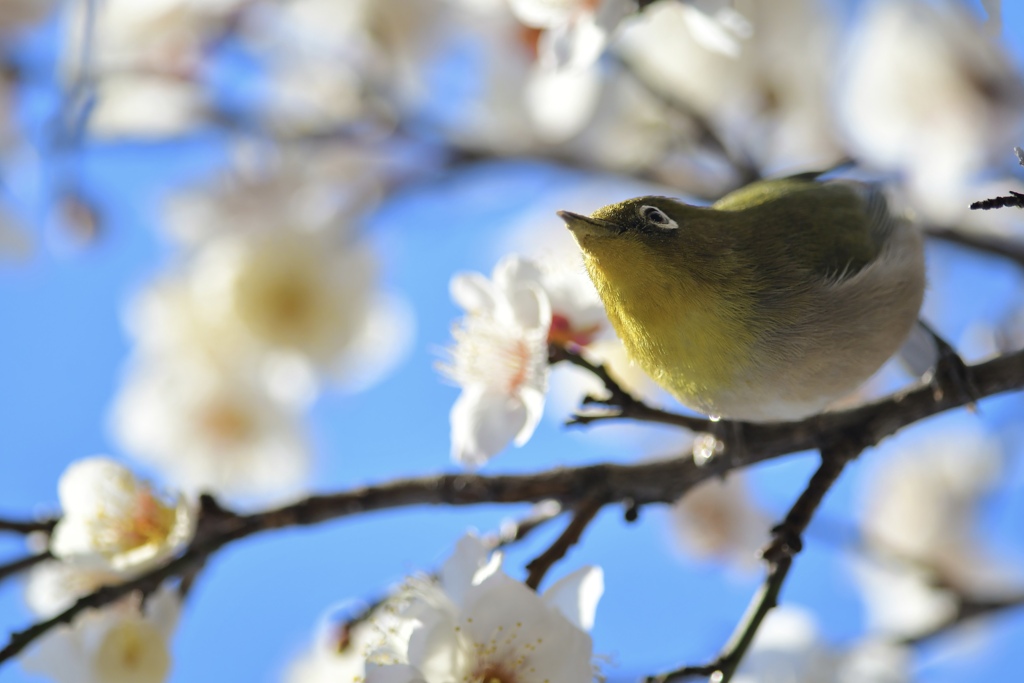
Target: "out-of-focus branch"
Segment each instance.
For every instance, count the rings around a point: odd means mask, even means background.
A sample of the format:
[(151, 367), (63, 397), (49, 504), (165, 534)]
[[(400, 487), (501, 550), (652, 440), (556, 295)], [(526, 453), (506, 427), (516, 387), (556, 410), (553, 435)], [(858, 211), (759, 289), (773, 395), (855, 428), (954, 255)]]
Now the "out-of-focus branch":
[(773, 540), (761, 554), (769, 565), (766, 578), (722, 652), (713, 662), (705, 665), (684, 667), (668, 673), (646, 679), (650, 683), (668, 683), (699, 675), (714, 676), (715, 683), (728, 683), (737, 670), (766, 616), (777, 605), (778, 597), (796, 555), (802, 548), (802, 536), (825, 495), (836, 481), (847, 463), (858, 455), (863, 447), (854, 441), (823, 451), (820, 466), (781, 524), (773, 530)]
[[(604, 493), (604, 503), (629, 502), (636, 505), (673, 502), (693, 486), (723, 471), (699, 467), (688, 457), (630, 465), (602, 464), (573, 468), (560, 468), (529, 475), (484, 476), (471, 474), (453, 474), (397, 480), (328, 495), (314, 496), (283, 507), (244, 516), (205, 505), (220, 512), (201, 514), (196, 537), (182, 555), (124, 584), (104, 587), (82, 598), (64, 612), (12, 635), (0, 655), (0, 662), (10, 659), (57, 624), (69, 623), (84, 610), (101, 607), (135, 591), (151, 592), (166, 579), (182, 576), (229, 543), (268, 530), (316, 524), (335, 519), (388, 509), (418, 505), (464, 505), (536, 502), (551, 499), (565, 505), (579, 505), (599, 491)], [(846, 411), (818, 415), (796, 423), (744, 424), (745, 449), (727, 465), (729, 470), (791, 453), (815, 449), (823, 450), (825, 460), (831, 460), (830, 452), (859, 452), (910, 424), (930, 416), (997, 393), (1024, 388), (1024, 350), (964, 368), (978, 396), (971, 397), (947, 391), (937, 395), (929, 383), (918, 383), (905, 392)]]
[(1010, 259), (1024, 267), (1024, 243), (994, 235), (980, 235), (943, 227), (929, 226), (924, 229), (926, 236), (953, 243), (983, 252)]
[(21, 534), (28, 534), (36, 532), (50, 533), (56, 524), (57, 519), (39, 520), (26, 520), (0, 519), (0, 532), (11, 532)]
[(903, 638), (900, 642), (906, 645), (916, 645), (944, 634), (973, 619), (994, 613), (1016, 608), (1024, 607), (1024, 592), (1003, 597), (988, 599), (973, 598), (965, 595), (957, 595), (957, 601), (955, 613), (946, 620), (923, 632)]
[(39, 563), (52, 558), (48, 550), (34, 555), (29, 555), (14, 561), (8, 562), (0, 565), (0, 582), (8, 577), (15, 575), (34, 566)]
[(556, 562), (563, 558), (570, 548), (580, 540), (583, 532), (604, 505), (605, 501), (602, 496), (595, 496), (583, 502), (577, 507), (571, 520), (564, 531), (551, 546), (527, 565), (528, 575), (525, 584), (536, 591), (545, 575)]

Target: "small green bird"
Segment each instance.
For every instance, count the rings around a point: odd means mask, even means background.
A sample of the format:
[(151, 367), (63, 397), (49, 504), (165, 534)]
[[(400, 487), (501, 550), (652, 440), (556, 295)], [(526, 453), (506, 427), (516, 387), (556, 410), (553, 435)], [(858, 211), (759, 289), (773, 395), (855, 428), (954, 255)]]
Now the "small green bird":
[(916, 322), (925, 287), (923, 247), (921, 235), (907, 220), (893, 215), (879, 186), (846, 180), (818, 181), (812, 174), (757, 182), (729, 194), (710, 207), (692, 206), (667, 197), (643, 196), (601, 208), (588, 217), (566, 211), (559, 212), (581, 248), (587, 270), (630, 357), (684, 404), (709, 416), (757, 422), (800, 419), (819, 412), (860, 385), (900, 348)]

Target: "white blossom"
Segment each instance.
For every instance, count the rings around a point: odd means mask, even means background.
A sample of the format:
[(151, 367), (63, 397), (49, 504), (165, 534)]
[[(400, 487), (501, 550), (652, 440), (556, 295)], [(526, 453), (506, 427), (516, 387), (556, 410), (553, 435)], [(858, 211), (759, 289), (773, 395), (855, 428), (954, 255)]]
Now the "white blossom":
[(221, 320), (235, 332), (263, 350), (296, 356), (316, 367), (328, 367), (341, 355), (356, 336), (368, 313), (374, 268), (372, 256), (367, 249), (332, 242), (329, 236), (294, 230), (279, 230), (245, 236), (226, 236), (209, 244), (196, 258), (191, 283), (210, 316)]
[(129, 469), (107, 458), (93, 457), (73, 462), (62, 475), (58, 485), (63, 515), (55, 527), (50, 544), (51, 551), (56, 557), (69, 562), (106, 567), (119, 572), (137, 570), (166, 558), (182, 547), (192, 536), (194, 524), (193, 514), (183, 495), (171, 496), (157, 491), (149, 484), (138, 480)]
[(407, 643), (397, 643), (374, 654), (367, 672), (367, 683), (450, 683), (454, 681), (501, 681), (505, 683), (526, 683), (536, 681), (557, 681), (561, 683), (588, 683), (593, 680), (592, 641), (588, 634), (603, 587), (602, 572), (597, 568), (584, 568), (556, 582), (542, 596), (507, 576), (500, 568), (500, 555), (487, 558), (487, 550), (480, 540), (472, 536), (462, 539), (454, 555), (444, 565), (438, 583), (423, 581), (411, 585), (408, 604), (396, 616), (413, 624)]
[(415, 623), (396, 615), (394, 597), (376, 606), (368, 613), (353, 621), (349, 619), (339, 619), (336, 613), (330, 613), (322, 619), (317, 631), (314, 643), (289, 665), (285, 678), (286, 683), (365, 683), (366, 662), (377, 651), (393, 651), (407, 641)]
[(755, 566), (759, 558), (759, 550), (767, 543), (771, 523), (765, 513), (755, 506), (744, 477), (739, 473), (732, 473), (725, 479), (714, 478), (706, 480), (689, 491), (672, 506), (672, 519), (673, 530), (685, 549), (701, 557), (712, 556), (734, 561), (747, 569)]
[(112, 420), (114, 434), (133, 456), (158, 466), (168, 479), (186, 491), (275, 496), (291, 494), (306, 481), (309, 465), (309, 450), (295, 406), (270, 392), (265, 382), (251, 373), (221, 369), (201, 360), (183, 355), (179, 357), (140, 358), (132, 364), (114, 405)]
[(882, 554), (917, 563), (958, 584), (982, 583), (982, 564), (995, 574), (998, 563), (991, 558), (986, 562), (979, 562), (979, 557), (990, 554), (979, 546), (975, 532), (978, 506), (986, 493), (997, 483), (1001, 466), (1002, 450), (997, 438), (987, 434), (974, 422), (960, 421), (942, 429), (934, 428), (927, 433), (911, 432), (902, 434), (886, 446), (892, 450), (882, 465), (872, 468), (866, 478), (864, 532), (867, 541)]
[(137, 599), (132, 598), (81, 615), (70, 625), (59, 625), (39, 639), (22, 657), (21, 662), (26, 670), (46, 676), (56, 683), (162, 683), (168, 679), (172, 662), (169, 642), (177, 623), (180, 610), (180, 600), (173, 589), (161, 588), (148, 598), (141, 610)]
[(790, 605), (783, 605), (772, 610), (760, 627), (749, 650), (733, 679), (737, 683), (910, 683), (911, 679), (909, 654), (904, 647), (869, 640), (855, 644), (848, 650), (838, 651), (823, 642), (815, 617), (802, 608)]
[(737, 2), (742, 14), (730, 10), (721, 2), (703, 2), (693, 6), (679, 2), (656, 2), (622, 26), (614, 48), (647, 83), (699, 113), (730, 146), (730, 155), (742, 159), (746, 155), (761, 166), (786, 167), (831, 163), (843, 154), (837, 138), (830, 98), (835, 75), (828, 68), (835, 60), (837, 26), (827, 7), (815, 0), (777, 0), (771, 3)]
[(502, 260), (496, 267), (491, 280), (478, 273), (457, 274), (451, 281), (451, 296), (466, 312), (465, 318), (452, 330), (456, 343), (449, 363), (440, 369), (463, 388), (451, 411), (452, 458), (471, 467), (481, 465), (512, 441), (521, 446), (530, 439), (543, 412), (548, 373), (547, 340), (551, 319), (550, 307), (546, 295), (536, 284), (539, 272), (532, 262), (513, 256)]
[(196, 84), (152, 75), (120, 75), (103, 79), (97, 86), (96, 105), (89, 115), (88, 129), (91, 134), (100, 138), (150, 138), (182, 135), (206, 120), (206, 106), (202, 92)]
[(871, 632), (895, 638), (911, 636), (927, 632), (956, 616), (957, 598), (948, 590), (934, 585), (934, 577), (926, 571), (912, 564), (895, 561), (882, 561), (854, 557), (849, 561), (852, 575), (860, 590), (865, 608), (867, 625)]
[(125, 579), (125, 575), (102, 565), (74, 563), (57, 560), (43, 562), (32, 567), (27, 576), (24, 596), (26, 604), (37, 616), (48, 619), (62, 612), (71, 606), (80, 598), (93, 592), (106, 585), (113, 585), (121, 582)]
[(1020, 130), (1024, 88), (1009, 58), (965, 6), (954, 2), (930, 3), (899, 0), (870, 2), (851, 41), (849, 68), (840, 91), (840, 114), (856, 156), (881, 168), (906, 172), (917, 207), (933, 212), (958, 211), (961, 186), (997, 154), (1007, 154)]

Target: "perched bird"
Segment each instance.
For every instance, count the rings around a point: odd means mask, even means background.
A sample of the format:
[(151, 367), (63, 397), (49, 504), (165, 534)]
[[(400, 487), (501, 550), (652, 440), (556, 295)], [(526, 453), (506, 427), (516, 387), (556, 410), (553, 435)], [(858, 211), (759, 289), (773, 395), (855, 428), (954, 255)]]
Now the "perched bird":
[(882, 190), (875, 185), (845, 180), (820, 181), (812, 174), (757, 182), (729, 194), (709, 207), (692, 206), (667, 197), (645, 196), (606, 206), (587, 216), (565, 211), (559, 212), (583, 252), (585, 266), (630, 357), (685, 405), (710, 416), (757, 422), (800, 419), (820, 411), (861, 384), (898, 350), (915, 325), (925, 285), (922, 237), (908, 221), (891, 213)]

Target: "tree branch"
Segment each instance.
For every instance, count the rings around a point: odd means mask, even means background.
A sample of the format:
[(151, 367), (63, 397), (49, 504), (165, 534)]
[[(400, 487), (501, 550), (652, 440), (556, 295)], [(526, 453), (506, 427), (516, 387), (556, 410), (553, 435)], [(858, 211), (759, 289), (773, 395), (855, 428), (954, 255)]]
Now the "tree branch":
[(753, 598), (745, 614), (719, 656), (712, 662), (705, 665), (684, 667), (668, 673), (645, 679), (649, 683), (667, 683), (698, 675), (712, 675), (717, 683), (728, 683), (738, 668), (768, 613), (777, 605), (779, 593), (792, 566), (794, 557), (802, 548), (802, 536), (825, 495), (836, 481), (848, 462), (857, 456), (863, 448), (854, 441), (822, 452), (820, 465), (803, 492), (791, 508), (784, 521), (773, 530), (773, 540), (761, 554), (768, 563), (768, 573), (761, 587)]
[(49, 551), (45, 551), (33, 555), (29, 555), (19, 559), (6, 563), (0, 565), (0, 581), (17, 574), (32, 567), (41, 562), (53, 558)]
[(553, 565), (565, 556), (571, 546), (575, 545), (580, 539), (583, 532), (606, 502), (603, 496), (595, 496), (579, 504), (572, 519), (563, 532), (547, 550), (530, 562), (527, 566), (528, 576), (524, 583), (536, 591), (544, 577)]
[(55, 519), (26, 521), (24, 520), (0, 519), (0, 532), (4, 531), (27, 535), (31, 533), (38, 532), (51, 533), (58, 520)]
[[(280, 508), (241, 516), (228, 511), (200, 516), (199, 532), (182, 555), (124, 584), (105, 587), (81, 599), (64, 612), (12, 635), (6, 647), (0, 651), (0, 662), (7, 661), (57, 624), (69, 623), (85, 609), (101, 607), (135, 591), (152, 591), (167, 578), (179, 577), (229, 543), (265, 531), (295, 526), (303, 526), (380, 510), (419, 505), (474, 505), (484, 503), (525, 503), (552, 499), (564, 505), (578, 505), (599, 491), (606, 493), (604, 503), (627, 502), (637, 505), (672, 502), (696, 484), (720, 473), (696, 466), (689, 454), (681, 458), (628, 465), (602, 464), (573, 468), (560, 468), (529, 475), (497, 475), (452, 474), (397, 480), (328, 495), (314, 496)], [(969, 398), (948, 391), (937, 397), (930, 384), (921, 381), (902, 393), (846, 411), (818, 415), (796, 423), (744, 424), (745, 447), (729, 468), (741, 467), (796, 452), (815, 449), (826, 451), (841, 447), (861, 449), (873, 445), (911, 423), (964, 404)], [(977, 389), (977, 399), (1024, 387), (1024, 351), (1019, 351), (965, 368), (972, 386)]]
[(903, 638), (898, 642), (905, 645), (916, 645), (944, 634), (973, 619), (996, 612), (1017, 608), (1024, 606), (1024, 593), (992, 599), (980, 599), (958, 594), (955, 613), (948, 619), (923, 632)]

